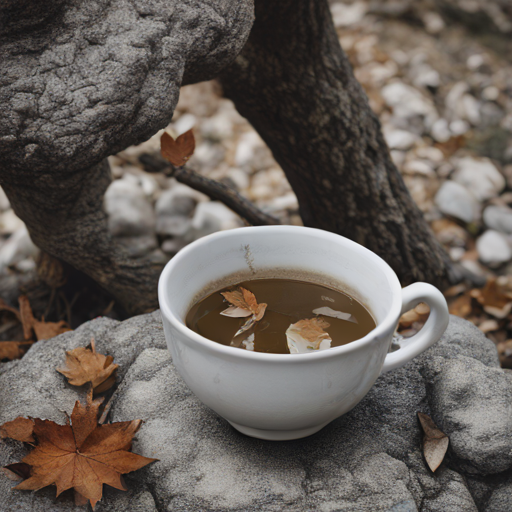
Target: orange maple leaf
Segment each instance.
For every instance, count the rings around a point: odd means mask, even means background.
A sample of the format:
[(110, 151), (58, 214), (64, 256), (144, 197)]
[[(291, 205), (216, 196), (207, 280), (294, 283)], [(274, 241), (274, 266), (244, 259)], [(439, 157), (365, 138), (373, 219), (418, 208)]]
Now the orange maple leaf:
[(190, 158), (194, 152), (195, 148), (195, 140), (192, 129), (191, 129), (181, 135), (175, 140), (166, 132), (163, 133), (161, 139), (161, 153), (163, 157), (177, 167), (183, 166)]
[(7, 422), (0, 426), (0, 438), (9, 438), (24, 442), (31, 443), (35, 442), (33, 435), (34, 421), (28, 418), (19, 417), (12, 421)]
[(23, 490), (38, 490), (52, 484), (57, 486), (57, 496), (68, 489), (74, 488), (76, 493), (89, 500), (93, 508), (102, 497), (103, 483), (121, 490), (127, 490), (121, 479), (121, 474), (131, 472), (157, 460), (141, 456), (130, 452), (133, 437), (142, 424), (141, 420), (126, 421), (103, 425), (97, 423), (98, 410), (102, 400), (93, 401), (90, 391), (85, 407), (77, 401), (71, 415), (71, 425), (59, 425), (50, 420), (33, 419), (33, 434), (39, 444), (20, 463), (30, 465), (31, 469), (30, 477), (18, 484), (14, 489)]
[(220, 313), (221, 315), (236, 318), (250, 317), (238, 330), (235, 334), (234, 338), (253, 327), (257, 321), (261, 320), (263, 317), (267, 307), (266, 303), (258, 304), (255, 295), (248, 290), (242, 287), (238, 287), (237, 289), (221, 293), (226, 300), (230, 303), (230, 307), (229, 307)]
[(68, 381), (71, 385), (80, 386), (87, 382), (91, 382), (95, 393), (100, 393), (110, 388), (115, 382), (115, 372), (118, 368), (118, 364), (113, 364), (113, 357), (100, 354), (96, 352), (94, 337), (91, 340), (91, 349), (80, 347), (66, 352), (66, 368), (57, 368), (57, 371), (67, 377)]
[[(240, 287), (234, 290), (221, 293), (226, 300), (231, 304), (231, 307), (220, 313), (226, 316), (245, 316), (254, 315), (254, 320), (257, 321), (261, 320), (265, 312), (267, 305), (266, 303), (258, 304), (255, 296), (252, 292), (242, 287)], [(233, 308), (244, 310), (246, 313), (235, 314)]]

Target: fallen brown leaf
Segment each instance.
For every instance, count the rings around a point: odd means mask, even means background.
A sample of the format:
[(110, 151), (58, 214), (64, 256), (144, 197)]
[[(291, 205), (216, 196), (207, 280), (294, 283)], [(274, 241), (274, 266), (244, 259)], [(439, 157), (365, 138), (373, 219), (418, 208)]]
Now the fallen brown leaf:
[(470, 295), (474, 298), (481, 304), (485, 312), (498, 319), (502, 319), (509, 315), (512, 310), (512, 281), (506, 276), (502, 276), (498, 278), (489, 278), (484, 288), (471, 290)]
[(23, 327), (25, 339), (29, 340), (32, 336), (32, 331), (34, 331), (37, 340), (48, 339), (71, 330), (71, 329), (65, 321), (51, 322), (40, 321), (35, 318), (32, 311), (28, 297), (22, 294), (19, 298), (21, 320)]
[(80, 386), (91, 381), (95, 393), (100, 393), (110, 388), (115, 382), (115, 372), (118, 368), (118, 364), (113, 364), (113, 357), (100, 354), (96, 352), (94, 338), (91, 339), (91, 348), (80, 347), (66, 352), (66, 368), (57, 368), (57, 371), (64, 375), (68, 380), (71, 385)]
[(167, 132), (163, 132), (161, 139), (161, 153), (163, 157), (177, 167), (183, 166), (190, 158), (194, 152), (195, 148), (195, 140), (192, 129), (180, 135), (175, 141)]
[(331, 325), (322, 318), (313, 318), (301, 320), (289, 326), (286, 332), (287, 342), (290, 353), (304, 353), (315, 350), (330, 348), (331, 339), (328, 333), (323, 330)]
[(418, 412), (418, 417), (425, 435), (423, 441), (423, 452), (427, 463), (430, 469), (435, 472), (442, 462), (446, 453), (449, 443), (449, 437), (440, 430), (439, 430), (431, 418), (426, 414)]
[(471, 314), (473, 309), (472, 304), (472, 298), (469, 292), (456, 298), (449, 306), (449, 313), (463, 318), (467, 318)]
[(0, 341), (0, 360), (6, 359), (11, 360), (21, 358), (26, 351), (33, 343), (32, 341), (24, 341), (20, 342), (16, 341)]
[(12, 421), (7, 422), (0, 426), (0, 438), (9, 438), (24, 442), (31, 443), (35, 442), (33, 435), (34, 421), (28, 418), (19, 417)]
[(13, 463), (15, 464), (10, 464), (2, 468), (1, 469), (5, 476), (10, 480), (19, 482), (19, 481), (29, 477), (30, 475), (30, 465), (23, 463)]
[(131, 472), (157, 460), (141, 456), (130, 452), (132, 438), (142, 424), (141, 420), (126, 421), (104, 425), (97, 425), (98, 411), (101, 401), (92, 401), (92, 392), (88, 394), (86, 406), (77, 401), (71, 415), (71, 425), (60, 425), (48, 420), (34, 419), (34, 434), (37, 439), (38, 444), (21, 462), (31, 466), (31, 476), (17, 485), (14, 489), (21, 490), (37, 490), (52, 484), (57, 486), (57, 496), (67, 489), (74, 488), (77, 493), (91, 502), (92, 508), (101, 499), (103, 483), (121, 490), (127, 490), (121, 479), (121, 474)]

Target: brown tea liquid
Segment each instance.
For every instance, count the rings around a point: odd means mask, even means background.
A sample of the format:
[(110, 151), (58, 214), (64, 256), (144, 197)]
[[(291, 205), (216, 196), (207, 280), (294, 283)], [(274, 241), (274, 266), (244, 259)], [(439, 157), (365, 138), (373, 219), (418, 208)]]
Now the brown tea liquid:
[[(191, 329), (204, 337), (225, 345), (246, 348), (259, 352), (289, 354), (286, 332), (290, 325), (300, 320), (313, 318), (317, 316), (326, 320), (330, 325), (325, 330), (332, 340), (331, 348), (349, 343), (363, 337), (376, 327), (376, 323), (368, 311), (363, 305), (349, 295), (312, 283), (286, 279), (257, 279), (243, 282), (211, 294), (193, 306), (187, 314), (186, 325)], [(224, 299), (220, 292), (233, 290), (237, 287), (243, 287), (254, 294), (258, 303), (266, 303), (267, 307), (264, 316), (249, 330), (234, 338), (235, 334), (247, 319), (226, 317), (219, 314), (230, 305)], [(322, 315), (314, 315), (313, 310), (326, 306), (334, 310), (351, 314), (354, 321), (349, 321)], [(251, 337), (249, 346), (243, 342)]]

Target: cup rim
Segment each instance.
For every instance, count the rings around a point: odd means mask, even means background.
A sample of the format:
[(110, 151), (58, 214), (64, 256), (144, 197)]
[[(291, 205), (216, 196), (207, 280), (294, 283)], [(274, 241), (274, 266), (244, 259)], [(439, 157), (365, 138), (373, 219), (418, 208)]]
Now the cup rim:
[[(179, 251), (165, 266), (160, 276), (158, 286), (158, 298), (161, 312), (171, 324), (187, 338), (204, 349), (228, 357), (235, 357), (248, 360), (292, 364), (303, 363), (314, 360), (332, 357), (357, 350), (361, 347), (380, 337), (390, 329), (394, 330), (400, 314), (402, 302), (401, 293), (401, 285), (396, 274), (388, 264), (378, 255), (361, 245), (343, 236), (320, 229), (298, 226), (278, 225), (276, 226), (250, 226), (221, 231), (205, 236), (191, 243)], [(220, 239), (236, 236), (242, 230), (253, 230), (261, 232), (270, 231), (285, 231), (297, 234), (306, 230), (323, 236), (335, 242), (342, 239), (347, 246), (355, 250), (362, 251), (373, 260), (386, 275), (391, 287), (395, 288), (391, 307), (384, 320), (365, 336), (347, 344), (321, 351), (297, 354), (278, 354), (248, 351), (218, 343), (202, 336), (189, 328), (175, 315), (167, 301), (166, 284), (175, 267), (192, 252), (200, 249), (214, 239)]]

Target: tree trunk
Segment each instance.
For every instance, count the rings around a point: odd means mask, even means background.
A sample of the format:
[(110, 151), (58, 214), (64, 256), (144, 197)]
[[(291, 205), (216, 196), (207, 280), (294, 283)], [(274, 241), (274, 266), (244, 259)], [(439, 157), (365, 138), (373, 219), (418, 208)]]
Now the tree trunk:
[(42, 173), (34, 180), (18, 179), (16, 174), (1, 183), (15, 212), (26, 224), (33, 242), (44, 251), (66, 262), (89, 276), (116, 298), (130, 315), (154, 310), (158, 307), (157, 296), (157, 280), (163, 267), (143, 258), (130, 258), (123, 248), (113, 240), (108, 231), (107, 218), (102, 206), (104, 193), (111, 181), (109, 162), (105, 160), (96, 166), (79, 172), (65, 173)]
[(347, 58), (340, 46), (326, 0), (256, 0), (256, 20), (246, 46), (233, 64), (222, 72), (221, 81), (227, 96), (233, 100), (239, 112), (251, 122), (273, 152), (275, 158), (282, 167), (299, 201), (301, 216), (305, 225), (337, 233), (360, 243), (383, 257), (398, 275), (403, 285), (420, 280), (444, 287), (456, 279), (447, 254), (435, 239), (419, 210), (410, 196), (398, 171), (391, 159), (376, 115), (371, 111), (364, 91), (355, 78)]

